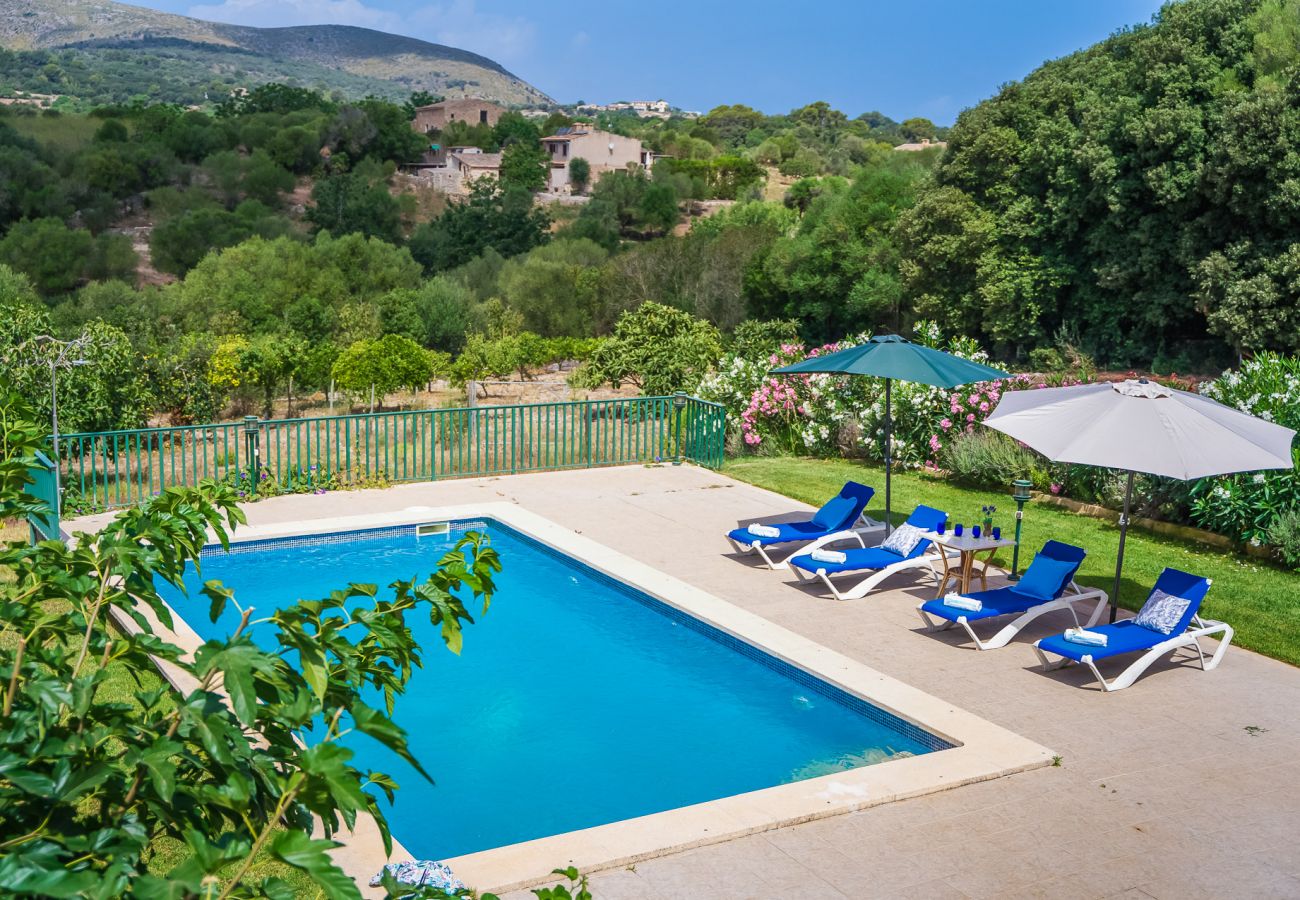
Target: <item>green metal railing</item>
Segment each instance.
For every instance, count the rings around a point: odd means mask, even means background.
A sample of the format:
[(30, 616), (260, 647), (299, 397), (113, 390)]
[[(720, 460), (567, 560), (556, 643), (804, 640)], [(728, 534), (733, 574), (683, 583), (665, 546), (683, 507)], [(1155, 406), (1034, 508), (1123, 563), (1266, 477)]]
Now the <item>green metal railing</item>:
[(66, 505), (81, 509), (120, 507), (138, 503), (172, 485), (192, 485), (202, 479), (228, 479), (252, 493), (269, 480), (278, 491), (328, 489), (385, 481), (403, 482), (664, 461), (689, 461), (715, 468), (722, 464), (726, 411), (719, 405), (681, 394), (675, 396), (473, 407), (284, 420), (247, 418), (244, 422), (62, 435), (61, 473)]
[(46, 505), (47, 511), (43, 514), (30, 513), (27, 517), (30, 529), (30, 539), (33, 544), (42, 540), (57, 540), (60, 536), (58, 482), (55, 463), (42, 453), (36, 450), (35, 459), (36, 464), (29, 468), (29, 473), (34, 480), (28, 491), (33, 497)]

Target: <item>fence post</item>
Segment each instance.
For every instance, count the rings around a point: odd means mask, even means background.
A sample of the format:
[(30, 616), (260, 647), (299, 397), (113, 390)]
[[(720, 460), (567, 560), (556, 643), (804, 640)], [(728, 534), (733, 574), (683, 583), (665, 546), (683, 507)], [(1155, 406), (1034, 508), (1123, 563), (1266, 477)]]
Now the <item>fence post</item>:
[(683, 461), (683, 416), (687, 403), (687, 393), (678, 390), (673, 396), (674, 418), (676, 434), (676, 453), (672, 465), (680, 466)]
[(44, 515), (28, 514), (28, 518), (30, 543), (35, 544), (42, 540), (58, 540), (60, 536), (60, 467), (41, 452), (36, 450), (34, 464), (30, 467), (29, 472), (33, 480), (30, 490), (31, 495), (45, 502), (48, 510)]
[(259, 436), (259, 420), (256, 415), (244, 416), (244, 428), (246, 449), (249, 462), (250, 476), (250, 497), (256, 495), (260, 469), (259, 460), (260, 445)]
[(589, 400), (584, 402), (583, 413), (583, 451), (586, 468), (590, 468), (592, 464), (591, 455), (591, 435), (593, 411), (592, 402)]

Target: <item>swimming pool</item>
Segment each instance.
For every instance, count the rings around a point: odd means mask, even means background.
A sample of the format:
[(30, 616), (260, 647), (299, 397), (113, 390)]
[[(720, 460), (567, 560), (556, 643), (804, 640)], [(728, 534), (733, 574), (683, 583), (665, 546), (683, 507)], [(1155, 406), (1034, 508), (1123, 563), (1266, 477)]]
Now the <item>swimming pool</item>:
[[(488, 531), (505, 564), (491, 611), (467, 628), (460, 658), (444, 650), (435, 629), (422, 620), (415, 627), (427, 653), (405, 696), (398, 699), (395, 717), (411, 734), (411, 750), (437, 780), (431, 786), (389, 752), (363, 736), (350, 736), (359, 766), (389, 771), (403, 787), (389, 816), (395, 837), (417, 857), (445, 858), (608, 823), (950, 747), (944, 740), (494, 520), (456, 523), (447, 536), (417, 537), (414, 525), (240, 543), (230, 552), (206, 550), (202, 575), (189, 583), (193, 597), (201, 580), (220, 578), (242, 602), (265, 612), (301, 597), (316, 599), (351, 581), (382, 584), (428, 572), (467, 527)], [(172, 596), (172, 605), (201, 638), (228, 633), (237, 621), (232, 608), (215, 625), (207, 620), (206, 603)], [(270, 641), (269, 631), (254, 632), (254, 640)]]

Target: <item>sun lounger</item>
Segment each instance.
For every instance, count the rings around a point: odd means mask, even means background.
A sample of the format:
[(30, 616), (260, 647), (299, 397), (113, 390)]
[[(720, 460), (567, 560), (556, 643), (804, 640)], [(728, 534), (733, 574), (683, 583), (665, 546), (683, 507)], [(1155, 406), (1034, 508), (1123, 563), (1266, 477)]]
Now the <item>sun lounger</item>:
[[(1108, 597), (1102, 590), (1082, 590), (1073, 579), (1086, 554), (1083, 549), (1049, 539), (1018, 582), (999, 588), (964, 595), (980, 605), (979, 610), (963, 609), (945, 603), (943, 597), (918, 604), (918, 613), (930, 632), (961, 626), (979, 650), (986, 650), (1004, 647), (1026, 626), (1041, 615), (1060, 609), (1068, 610), (1080, 626), (1076, 604), (1095, 601), (1087, 626), (1093, 626), (1107, 607)], [(1017, 617), (986, 641), (981, 639), (972, 627), (973, 623), (1013, 615)]]
[[(856, 540), (860, 547), (866, 547), (862, 534), (878, 530), (883, 531), (883, 524), (865, 517), (865, 509), (874, 493), (873, 488), (851, 481), (846, 483), (839, 493), (819, 509), (810, 519), (759, 526), (750, 532), (750, 526), (743, 526), (728, 533), (727, 538), (740, 554), (757, 553), (769, 569), (788, 569), (790, 557), (798, 553), (807, 553), (827, 545), (848, 540)], [(774, 547), (793, 543), (800, 544), (781, 561), (775, 559)]]
[[(937, 581), (938, 575), (934, 565), (938, 553), (928, 538), (922, 538), (910, 552), (904, 555), (882, 546), (862, 549), (852, 548), (844, 551), (844, 562), (831, 562), (815, 559), (807, 552), (801, 552), (790, 559), (789, 564), (801, 581), (819, 579), (837, 600), (853, 600), (865, 596), (885, 580), (902, 571), (925, 566)], [(905, 522), (927, 532), (932, 531), (948, 516), (943, 512), (923, 505), (917, 507)], [(849, 590), (842, 591), (832, 582), (832, 577), (867, 572), (875, 572)]]
[[(1211, 584), (1211, 580), (1167, 567), (1157, 581), (1152, 592), (1153, 598), (1157, 591), (1190, 601), (1187, 608), (1167, 634), (1141, 623), (1141, 617), (1088, 628), (1091, 633), (1105, 635), (1106, 647), (1096, 647), (1067, 640), (1064, 634), (1035, 641), (1035, 651), (1046, 670), (1074, 663), (1087, 666), (1107, 693), (1131, 686), (1158, 658), (1185, 648), (1194, 648), (1202, 669), (1208, 671), (1218, 666), (1235, 632), (1227, 623), (1201, 618), (1199, 610)], [(1117, 676), (1107, 682), (1096, 665), (1099, 661), (1135, 653), (1142, 654)], [(1220, 643), (1212, 658), (1207, 660), (1198, 639), (1218, 634)], [(1058, 658), (1051, 661), (1048, 654)]]

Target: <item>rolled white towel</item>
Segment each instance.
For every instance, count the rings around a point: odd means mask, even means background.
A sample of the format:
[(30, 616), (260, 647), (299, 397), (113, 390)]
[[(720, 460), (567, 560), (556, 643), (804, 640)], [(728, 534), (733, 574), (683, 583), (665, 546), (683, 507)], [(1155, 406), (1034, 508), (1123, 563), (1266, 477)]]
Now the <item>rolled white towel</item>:
[(1106, 634), (1073, 627), (1067, 629), (1064, 633), (1064, 640), (1083, 645), (1102, 647), (1106, 647), (1109, 639)]
[(843, 551), (830, 550), (818, 548), (813, 550), (810, 555), (812, 559), (822, 562), (833, 563), (846, 563), (847, 557)]
[(943, 597), (943, 605), (975, 612), (982, 611), (982, 602), (976, 599), (960, 595), (954, 592), (950, 592)]
[(757, 537), (774, 538), (780, 536), (780, 530), (772, 526), (760, 524), (752, 524), (747, 527), (748, 533)]

